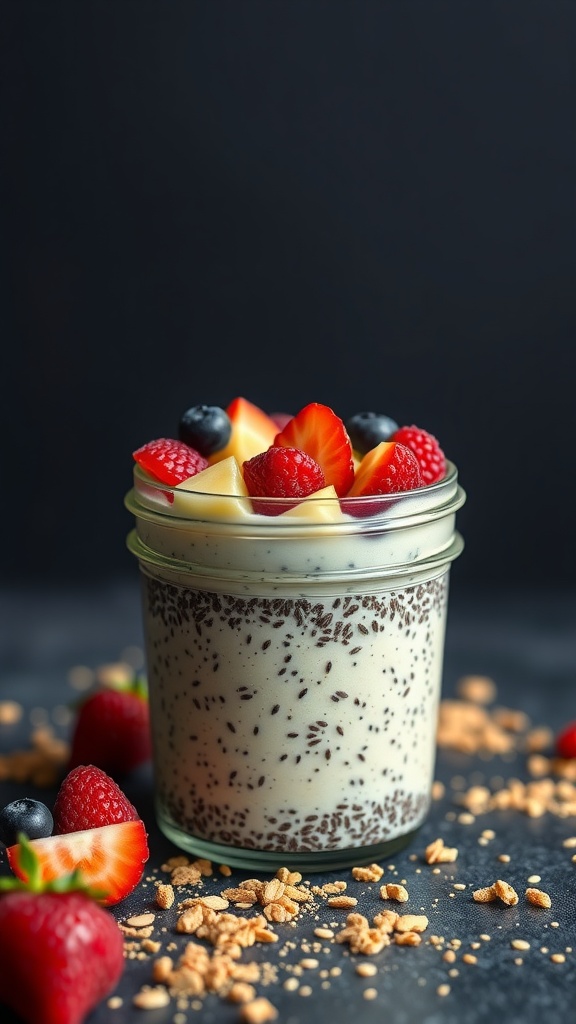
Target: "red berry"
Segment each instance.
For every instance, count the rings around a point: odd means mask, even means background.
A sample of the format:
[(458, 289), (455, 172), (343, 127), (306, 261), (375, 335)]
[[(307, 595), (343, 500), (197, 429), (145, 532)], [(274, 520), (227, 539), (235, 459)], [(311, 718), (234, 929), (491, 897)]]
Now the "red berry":
[(123, 937), (112, 914), (83, 892), (52, 892), (10, 891), (0, 897), (0, 1003), (10, 1007), (28, 1024), (82, 1024), (89, 1012), (115, 988), (124, 970)]
[(399, 442), (412, 450), (418, 459), (422, 477), (422, 482), (425, 486), (443, 478), (446, 472), (446, 460), (443, 452), (436, 438), (428, 432), (416, 426), (402, 426), (392, 434), (391, 440)]
[[(386, 495), (414, 489), (422, 485), (422, 480), (417, 458), (411, 450), (400, 443), (383, 441), (365, 454), (356, 470), (354, 482), (346, 498), (374, 495)], [(379, 510), (379, 503), (363, 503), (359, 509), (346, 500), (342, 504), (344, 511), (360, 516), (372, 514)]]
[(275, 437), (273, 445), (295, 448), (307, 453), (320, 465), (324, 473), (325, 485), (333, 485), (339, 496), (346, 494), (354, 479), (354, 468), (352, 446), (343, 422), (328, 406), (317, 403), (310, 403), (294, 416)]
[[(64, 875), (77, 870), (85, 884), (98, 892), (98, 901), (104, 905), (112, 905), (125, 898), (140, 882), (149, 853), (145, 827), (141, 819), (136, 819), (34, 840), (28, 842), (39, 863), (39, 875), (41, 883), (50, 883)], [(26, 848), (21, 842), (6, 848), (6, 854), (13, 873), (20, 879), (26, 882), (30, 880)]]
[(557, 735), (555, 747), (558, 757), (565, 759), (572, 759), (576, 758), (576, 721), (570, 723)]
[(62, 782), (53, 808), (54, 834), (64, 834), (130, 820), (136, 820), (140, 817), (137, 811), (113, 779), (93, 764), (78, 766), (68, 773)]
[[(248, 493), (252, 496), (263, 496), (277, 498), (286, 497), (300, 499), (304, 498), (325, 486), (325, 480), (323, 470), (314, 459), (301, 450), (287, 447), (272, 447), (243, 463), (243, 474)], [(257, 511), (263, 514), (275, 515), (291, 507), (291, 504), (267, 504), (259, 502), (254, 504)]]
[(147, 443), (133, 452), (133, 458), (149, 475), (166, 484), (174, 486), (195, 475), (208, 466), (208, 461), (197, 451), (181, 441), (173, 439), (161, 438)]
[(73, 729), (70, 759), (68, 763), (68, 771), (79, 765), (95, 765), (116, 779), (123, 776), (151, 758), (151, 742), (149, 722), (149, 706), (147, 698), (138, 690), (105, 688), (95, 692), (80, 706)]

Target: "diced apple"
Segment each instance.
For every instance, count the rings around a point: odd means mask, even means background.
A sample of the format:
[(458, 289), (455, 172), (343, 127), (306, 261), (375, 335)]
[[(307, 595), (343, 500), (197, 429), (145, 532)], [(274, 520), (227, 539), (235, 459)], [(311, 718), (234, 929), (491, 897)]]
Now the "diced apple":
[(179, 484), (174, 490), (174, 500), (173, 511), (175, 515), (213, 520), (231, 520), (245, 517), (251, 514), (251, 505), (248, 499), (248, 494), (239, 465), (235, 457), (231, 456), (200, 472)]
[(318, 522), (327, 523), (340, 521), (344, 518), (341, 510), (338, 496), (334, 486), (330, 485), (320, 489), (302, 500), (292, 508), (281, 515), (279, 519), (283, 520), (287, 518), (304, 520), (308, 522)]
[(210, 456), (208, 460), (212, 465), (234, 456), (240, 468), (249, 459), (266, 450), (272, 445), (279, 430), (278, 425), (260, 408), (242, 397), (238, 397), (231, 402), (226, 410), (232, 424), (232, 431), (230, 439), (226, 447)]

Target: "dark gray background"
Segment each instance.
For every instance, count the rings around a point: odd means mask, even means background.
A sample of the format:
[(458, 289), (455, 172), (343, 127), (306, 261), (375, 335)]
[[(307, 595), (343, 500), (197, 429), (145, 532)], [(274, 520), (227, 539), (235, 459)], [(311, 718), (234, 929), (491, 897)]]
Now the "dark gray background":
[(379, 0), (192, 0), (43, 3), (3, 2), (1, 39), (2, 247), (5, 258), (2, 399), (2, 572), (4, 581), (89, 581), (136, 572), (123, 541), (131, 523), (121, 503), (130, 483), (132, 450), (150, 438), (174, 433), (182, 410), (200, 401), (224, 404), (240, 393), (267, 408), (295, 411), (311, 399), (328, 403), (342, 415), (372, 408), (431, 429), (459, 468), (469, 499), (459, 518), (468, 547), (453, 572), (458, 587), (575, 583), (574, 539), (576, 171), (575, 101), (576, 5), (570, 0)]

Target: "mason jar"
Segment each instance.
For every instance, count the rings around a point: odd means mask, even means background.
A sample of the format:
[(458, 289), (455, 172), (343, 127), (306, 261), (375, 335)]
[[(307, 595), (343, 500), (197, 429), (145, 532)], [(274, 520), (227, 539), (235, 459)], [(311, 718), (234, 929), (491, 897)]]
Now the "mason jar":
[(157, 822), (163, 833), (185, 852), (235, 867), (275, 871), (280, 865), (310, 873), (369, 863), (389, 856), (410, 842), (429, 810), (435, 764), (437, 715), (441, 689), (450, 564), (462, 551), (463, 542), (455, 527), (456, 512), (466, 500), (452, 463), (438, 483), (398, 494), (344, 499), (311, 497), (287, 510), (286, 499), (266, 499), (265, 510), (250, 498), (188, 492), (154, 481), (136, 465), (126, 506), (136, 519), (127, 541), (140, 566)]

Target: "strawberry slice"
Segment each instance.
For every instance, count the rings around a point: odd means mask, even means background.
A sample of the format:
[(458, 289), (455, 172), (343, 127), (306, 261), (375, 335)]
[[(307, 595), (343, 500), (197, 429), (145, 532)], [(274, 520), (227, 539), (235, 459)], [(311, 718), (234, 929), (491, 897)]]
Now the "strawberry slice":
[[(41, 881), (48, 882), (79, 869), (83, 882), (101, 893), (99, 901), (102, 905), (112, 905), (126, 897), (136, 886), (143, 875), (144, 867), (149, 855), (146, 831), (142, 821), (137, 819), (85, 830), (33, 840), (29, 844), (38, 858)], [(19, 843), (5, 849), (12, 872), (23, 881), (28, 880), (22, 861), (22, 849)]]
[(273, 443), (277, 447), (283, 446), (302, 450), (312, 457), (322, 468), (327, 486), (333, 485), (339, 497), (346, 494), (352, 484), (354, 476), (354, 466), (351, 442), (343, 422), (330, 407), (319, 403), (310, 403), (294, 416), (276, 436)]
[(357, 467), (354, 481), (342, 505), (345, 512), (361, 517), (383, 511), (388, 504), (384, 502), (364, 502), (357, 505), (348, 501), (349, 498), (395, 494), (399, 492), (410, 490), (422, 485), (421, 471), (416, 455), (407, 447), (400, 443), (383, 441), (366, 453)]

